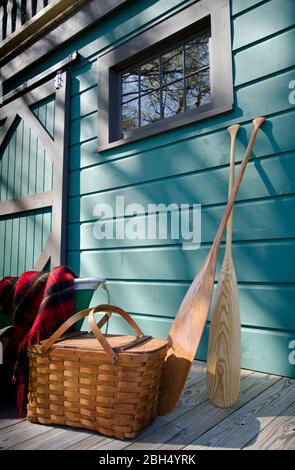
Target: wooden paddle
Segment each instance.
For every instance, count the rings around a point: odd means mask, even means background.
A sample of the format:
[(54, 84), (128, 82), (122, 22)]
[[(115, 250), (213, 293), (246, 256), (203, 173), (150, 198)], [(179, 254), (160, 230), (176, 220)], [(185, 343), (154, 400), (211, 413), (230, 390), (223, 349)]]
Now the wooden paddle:
[(218, 249), (240, 185), (253, 147), (258, 130), (265, 120), (262, 116), (253, 120), (254, 127), (237, 177), (214, 241), (211, 249), (183, 300), (170, 330), (168, 338), (170, 347), (169, 348), (163, 370), (161, 389), (158, 414), (165, 415), (172, 411), (175, 407), (182, 391), (202, 335), (205, 325), (209, 310), (213, 288), (216, 268)]
[[(240, 388), (240, 356), (241, 352), (240, 315), (237, 280), (232, 255), (232, 229), (233, 209), (227, 223), (226, 247), (218, 285), (215, 304), (212, 315), (209, 338), (207, 365), (207, 388), (208, 396), (215, 405), (222, 407), (229, 407), (235, 402), (238, 396)], [(240, 127), (239, 125), (232, 125), (228, 130), (231, 140), (229, 187), (229, 199), (232, 192), (234, 182), (235, 162), (235, 147), (236, 137)]]

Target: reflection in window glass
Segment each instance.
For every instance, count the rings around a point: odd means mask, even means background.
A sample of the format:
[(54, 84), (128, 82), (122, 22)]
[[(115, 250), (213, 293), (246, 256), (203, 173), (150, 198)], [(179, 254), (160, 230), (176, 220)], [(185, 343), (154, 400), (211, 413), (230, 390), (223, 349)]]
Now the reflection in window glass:
[(183, 80), (182, 80), (163, 88), (162, 98), (163, 110), (163, 117), (169, 117), (178, 114), (184, 111), (184, 91)]
[(139, 88), (139, 83), (138, 72), (134, 71), (136, 72), (133, 72), (122, 75), (122, 101), (125, 102), (130, 100), (138, 96)]
[(209, 31), (205, 31), (193, 38), (161, 54), (145, 63), (126, 72), (121, 75), (121, 129), (123, 133), (136, 128), (145, 126), (164, 118), (175, 116), (183, 112), (195, 109), (210, 102), (210, 75), (209, 52)]
[(121, 123), (122, 131), (125, 132), (132, 129), (137, 128), (139, 125), (139, 104), (138, 99), (127, 102), (128, 103), (122, 104), (122, 110), (121, 114), (122, 118)]
[(209, 74), (209, 70), (204, 72), (200, 72), (194, 75), (187, 78), (186, 81), (186, 109), (190, 109), (197, 108), (202, 105), (206, 104), (210, 102), (210, 89)]
[(160, 98), (160, 91), (151, 93), (144, 95), (141, 99), (141, 126), (147, 125), (160, 119), (161, 115)]
[(160, 61), (159, 59), (155, 59), (141, 67), (140, 75), (141, 79), (141, 92), (143, 92), (158, 88), (160, 87)]
[(185, 61), (186, 67), (185, 74), (187, 75), (195, 72), (205, 67), (209, 66), (209, 52), (208, 43), (209, 37), (208, 32), (198, 38), (193, 40), (189, 42), (185, 45)]
[(163, 84), (167, 84), (171, 82), (179, 79), (183, 77), (184, 70), (183, 69), (183, 47), (179, 47), (167, 53), (162, 56)]

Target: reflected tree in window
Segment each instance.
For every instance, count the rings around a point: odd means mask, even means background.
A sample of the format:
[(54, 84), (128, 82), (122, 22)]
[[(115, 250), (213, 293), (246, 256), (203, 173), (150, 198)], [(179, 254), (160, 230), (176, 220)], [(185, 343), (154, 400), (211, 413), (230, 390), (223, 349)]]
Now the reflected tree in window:
[(189, 110), (195, 109), (210, 102), (210, 82), (209, 43), (210, 31), (205, 31), (192, 39), (182, 43), (145, 63), (126, 72), (121, 75), (121, 130), (124, 132), (151, 124), (161, 119), (171, 117)]

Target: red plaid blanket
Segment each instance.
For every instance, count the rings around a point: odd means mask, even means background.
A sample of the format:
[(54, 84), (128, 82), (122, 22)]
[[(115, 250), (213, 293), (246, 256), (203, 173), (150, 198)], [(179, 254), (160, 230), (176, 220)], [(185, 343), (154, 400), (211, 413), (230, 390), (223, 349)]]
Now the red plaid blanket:
[(0, 309), (1, 313), (5, 315), (9, 318), (12, 319), (13, 313), (13, 302), (14, 288), (16, 284), (18, 278), (16, 277), (4, 277), (0, 282)]
[(48, 337), (68, 318), (74, 314), (74, 278), (77, 276), (66, 267), (61, 266), (54, 269), (50, 273), (33, 271), (24, 273), (18, 278), (11, 278), (7, 277), (0, 281), (0, 311), (12, 318), (15, 328), (10, 343), (11, 358), (15, 365), (13, 380), (18, 389), (17, 399), (18, 409), (18, 414), (22, 415), (24, 402), (27, 392), (28, 374), (27, 347)]

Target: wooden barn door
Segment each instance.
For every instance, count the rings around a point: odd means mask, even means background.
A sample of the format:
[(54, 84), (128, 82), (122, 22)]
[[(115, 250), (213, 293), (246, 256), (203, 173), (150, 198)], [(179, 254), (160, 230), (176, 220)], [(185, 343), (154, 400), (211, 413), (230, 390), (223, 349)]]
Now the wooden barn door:
[(65, 210), (66, 192), (66, 167), (67, 135), (66, 128), (67, 118), (67, 87), (66, 72), (64, 72), (59, 83), (59, 89), (56, 89), (54, 79), (0, 107), (0, 278), (9, 275), (18, 275), (25, 270), (51, 268), (64, 262), (66, 218)]

